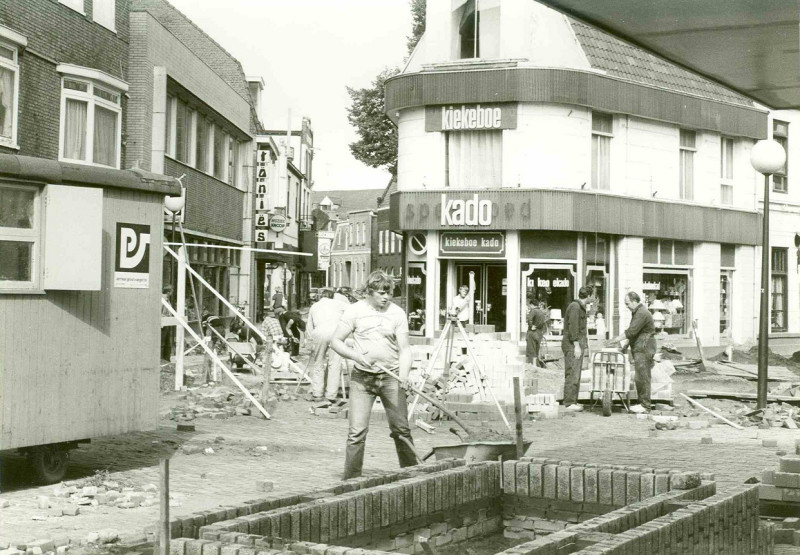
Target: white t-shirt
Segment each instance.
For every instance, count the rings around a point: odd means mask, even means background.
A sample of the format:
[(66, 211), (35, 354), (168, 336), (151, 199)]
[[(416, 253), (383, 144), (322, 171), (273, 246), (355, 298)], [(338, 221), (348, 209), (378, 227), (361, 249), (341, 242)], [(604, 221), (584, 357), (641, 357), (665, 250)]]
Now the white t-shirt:
[(456, 295), (453, 300), (452, 304), (453, 308), (457, 309), (457, 319), (462, 322), (468, 322), (470, 318), (471, 308), (470, 298), (468, 294), (467, 297), (461, 297), (461, 295)]
[(314, 341), (323, 342), (329, 342), (334, 335), (342, 314), (349, 305), (333, 299), (324, 297), (311, 306), (309, 311), (307, 324), (310, 336)]
[[(403, 333), (408, 334), (408, 324), (405, 312), (399, 307), (393, 303), (389, 302), (384, 310), (375, 309), (366, 301), (361, 300), (347, 307), (339, 321), (352, 332), (356, 350), (367, 353), (369, 360), (374, 361), (389, 370), (395, 371), (399, 369), (399, 350), (396, 336)], [(362, 371), (376, 373), (381, 372), (376, 368), (365, 368), (356, 363), (356, 368)]]

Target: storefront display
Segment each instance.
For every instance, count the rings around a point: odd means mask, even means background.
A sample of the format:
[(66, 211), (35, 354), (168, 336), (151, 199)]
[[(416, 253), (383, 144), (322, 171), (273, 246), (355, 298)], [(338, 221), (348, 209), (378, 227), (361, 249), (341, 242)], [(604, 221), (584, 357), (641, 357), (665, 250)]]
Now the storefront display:
[(607, 339), (606, 314), (607, 275), (603, 268), (590, 267), (587, 272), (585, 284), (590, 290), (589, 302), (587, 304), (587, 326), (588, 336), (600, 339)]
[[(555, 320), (550, 322), (550, 333), (556, 332), (558, 327), (558, 321), (565, 312), (568, 305), (575, 297), (575, 282), (573, 266), (537, 265), (523, 263), (522, 281), (525, 293), (522, 301), (525, 305), (530, 298), (537, 302), (544, 302), (546, 308)], [(527, 312), (523, 309), (522, 314)]]
[(645, 297), (644, 302), (652, 314), (656, 330), (665, 332), (671, 335), (688, 333), (690, 312), (688, 304), (689, 294), (689, 277), (688, 272), (674, 273), (643, 273), (643, 290)]
[(731, 315), (731, 301), (732, 271), (728, 270), (722, 270), (720, 277), (720, 335), (724, 337), (730, 335)]
[(408, 314), (409, 332), (413, 335), (423, 335), (425, 328), (425, 302), (426, 276), (424, 267), (424, 263), (409, 263), (408, 268), (408, 273), (406, 281), (407, 289)]

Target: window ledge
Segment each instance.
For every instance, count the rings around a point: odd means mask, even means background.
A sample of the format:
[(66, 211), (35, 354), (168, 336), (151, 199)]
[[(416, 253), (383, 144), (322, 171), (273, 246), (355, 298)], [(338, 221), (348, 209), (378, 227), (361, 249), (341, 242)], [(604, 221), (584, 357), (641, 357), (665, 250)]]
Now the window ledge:
[(18, 144), (14, 142), (8, 142), (0, 141), (0, 147), (5, 148), (7, 148), (15, 150), (19, 150), (20, 148)]
[(0, 39), (4, 39), (17, 45), (23, 49), (27, 47), (27, 38), (23, 35), (14, 30), (0, 24)]
[(8, 289), (0, 285), (0, 295), (45, 295), (46, 291), (40, 288), (36, 287), (28, 288), (30, 289), (16, 288)]
[(87, 78), (114, 88), (122, 92), (128, 92), (128, 84), (124, 81), (106, 73), (100, 70), (71, 64), (62, 64), (57, 64), (56, 71), (61, 74)]
[(59, 156), (58, 161), (60, 162), (69, 163), (100, 168), (115, 170), (122, 169), (118, 166), (110, 166), (81, 160), (67, 159)]

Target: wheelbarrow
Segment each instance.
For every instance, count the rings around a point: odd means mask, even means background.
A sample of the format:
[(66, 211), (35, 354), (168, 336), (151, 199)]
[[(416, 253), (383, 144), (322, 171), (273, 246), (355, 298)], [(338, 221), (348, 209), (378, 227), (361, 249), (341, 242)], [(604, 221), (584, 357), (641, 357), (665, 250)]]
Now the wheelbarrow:
[[(628, 398), (630, 387), (630, 365), (626, 355), (616, 348), (606, 348), (594, 353), (592, 360), (592, 386), (589, 399), (594, 400), (592, 407), (600, 400), (602, 400), (602, 412), (604, 416), (610, 416), (612, 412), (612, 405), (614, 393), (618, 395), (625, 409), (629, 412)], [(595, 401), (595, 393), (600, 395)]]
[(229, 356), (230, 365), (232, 369), (238, 369), (243, 370), (245, 366), (248, 366), (247, 362), (255, 364), (257, 357), (256, 347), (249, 341), (244, 342), (232, 340), (228, 340)]

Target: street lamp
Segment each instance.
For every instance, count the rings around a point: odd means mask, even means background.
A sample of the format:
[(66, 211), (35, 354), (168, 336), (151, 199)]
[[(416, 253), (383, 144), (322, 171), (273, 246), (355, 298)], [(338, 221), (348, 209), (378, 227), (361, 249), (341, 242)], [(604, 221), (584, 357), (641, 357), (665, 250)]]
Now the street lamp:
[(769, 194), (770, 190), (769, 177), (784, 166), (786, 159), (786, 153), (783, 147), (777, 142), (773, 140), (763, 140), (756, 143), (751, 152), (751, 164), (756, 171), (764, 175), (762, 250), (760, 312), (758, 342), (758, 369), (757, 408), (765, 408), (767, 403), (768, 357), (768, 335), (770, 330), (769, 285), (770, 252), (769, 241)]
[[(174, 244), (175, 242), (175, 226), (177, 213), (181, 211), (185, 204), (185, 197), (183, 193), (179, 196), (166, 196), (164, 203), (167, 210), (172, 213), (172, 229), (170, 242)], [(170, 283), (175, 287), (175, 276), (174, 278), (175, 261), (171, 259), (170, 266)]]

